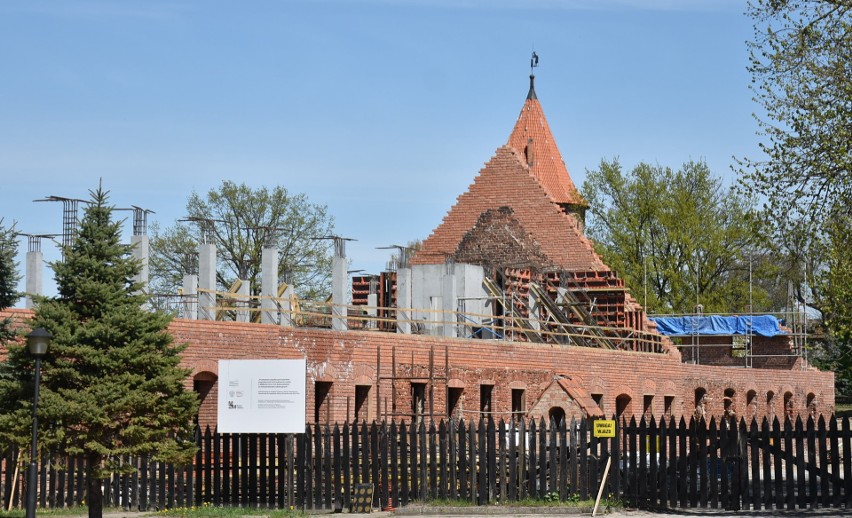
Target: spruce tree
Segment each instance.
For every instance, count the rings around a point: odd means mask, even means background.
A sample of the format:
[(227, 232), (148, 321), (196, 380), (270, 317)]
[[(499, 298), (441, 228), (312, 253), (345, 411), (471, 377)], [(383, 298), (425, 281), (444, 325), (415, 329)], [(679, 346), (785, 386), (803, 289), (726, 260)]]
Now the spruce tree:
[[(120, 243), (120, 222), (114, 222), (106, 193), (99, 187), (91, 196), (76, 237), (64, 250), (64, 261), (52, 264), (58, 288), (58, 296), (38, 302), (32, 326), (46, 328), (54, 337), (43, 363), (39, 406), (40, 446), (85, 458), (89, 517), (101, 517), (103, 512), (102, 480), (112, 472), (123, 470), (117, 463), (123, 455), (140, 456), (175, 462), (187, 462), (196, 450), (191, 438), (193, 418), (198, 410), (197, 396), (183, 385), (190, 372), (179, 366), (182, 347), (175, 344), (167, 329), (170, 316), (144, 309), (145, 297), (133, 279), (142, 265), (131, 254), (131, 246)], [(33, 361), (24, 346), (9, 346), (8, 364), (17, 375), (13, 382), (0, 382), (0, 397), (5, 401), (0, 423), (0, 433), (19, 443), (28, 436), (31, 410)]]
[[(0, 310), (4, 310), (16, 303), (20, 296), (17, 290), (17, 285), (20, 278), (15, 260), (18, 246), (14, 224), (10, 227), (5, 227), (3, 219), (0, 219)], [(14, 338), (16, 334), (10, 317), (0, 317), (0, 346)], [(8, 378), (11, 374), (0, 363), (0, 379)]]

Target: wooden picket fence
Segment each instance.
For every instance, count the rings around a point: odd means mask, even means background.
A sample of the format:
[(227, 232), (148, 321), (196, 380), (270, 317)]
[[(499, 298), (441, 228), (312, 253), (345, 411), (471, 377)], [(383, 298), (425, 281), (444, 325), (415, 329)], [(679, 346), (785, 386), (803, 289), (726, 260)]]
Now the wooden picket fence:
[[(208, 504), (233, 506), (327, 510), (351, 508), (356, 488), (369, 488), (373, 507), (391, 508), (434, 499), (465, 500), (481, 505), (530, 499), (593, 500), (603, 481), (604, 495), (632, 507), (653, 508), (799, 509), (852, 507), (852, 456), (850, 419), (767, 421), (634, 420), (619, 422), (615, 438), (595, 438), (591, 421), (580, 420), (556, 424), (537, 420), (508, 423), (489, 419), (432, 423), (361, 423), (308, 426), (303, 434), (220, 434), (208, 430), (197, 435), (198, 451), (193, 464), (177, 466), (137, 459), (122, 459), (135, 470), (104, 481), (105, 505), (144, 510)], [(42, 509), (79, 505), (85, 499), (83, 469), (78, 459), (54, 457), (41, 461), (37, 502)], [(0, 460), (0, 494), (4, 508), (23, 506), (25, 474), (16, 451), (7, 449)], [(601, 480), (608, 461), (611, 467), (606, 481)]]

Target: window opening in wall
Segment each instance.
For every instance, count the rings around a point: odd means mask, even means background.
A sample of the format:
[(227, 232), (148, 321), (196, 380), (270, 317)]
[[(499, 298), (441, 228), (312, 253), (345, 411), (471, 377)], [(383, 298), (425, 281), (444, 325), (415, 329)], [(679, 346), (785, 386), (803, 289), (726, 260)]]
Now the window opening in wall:
[(674, 396), (664, 396), (664, 416), (667, 418), (671, 418), (673, 414), (673, 408)]
[(549, 411), (548, 415), (550, 424), (558, 427), (565, 422), (566, 415), (564, 410), (560, 407), (552, 407)]
[(757, 412), (757, 401), (756, 394), (757, 394), (755, 390), (749, 390), (746, 394), (746, 404), (748, 415), (747, 417), (752, 417), (756, 416)]
[(218, 377), (214, 374), (209, 372), (202, 372), (197, 374), (193, 380), (193, 390), (197, 393), (200, 404), (198, 413), (196, 416), (196, 423), (202, 427), (213, 425), (215, 427), (217, 408), (216, 393), (212, 390)]
[(775, 411), (774, 407), (775, 401), (775, 393), (772, 391), (768, 391), (766, 396), (767, 412), (768, 415), (773, 416), (775, 415)]
[(462, 400), (463, 388), (449, 387), (447, 393), (447, 418), (457, 420), (463, 418)]
[(483, 416), (487, 417), (491, 417), (492, 409), (492, 397), (493, 385), (480, 385), (480, 411)]
[(412, 407), (411, 411), (413, 424), (419, 425), (424, 415), (425, 409), (425, 403), (426, 383), (411, 383), (411, 395)]
[(707, 408), (708, 398), (706, 389), (700, 387), (695, 389), (694, 394), (694, 404), (695, 408), (694, 413), (694, 417), (697, 419), (701, 419), (705, 417), (707, 413)]
[(816, 398), (814, 393), (808, 393), (806, 399), (806, 406), (810, 417), (816, 419), (818, 412)]
[(525, 396), (525, 389), (512, 389), (512, 415), (511, 417), (513, 421), (518, 422), (524, 419), (526, 413)]
[(591, 394), (591, 396), (598, 407), (599, 409), (605, 413), (603, 394)]
[(370, 385), (356, 385), (355, 390), (355, 406), (354, 410), (355, 412), (354, 418), (356, 422), (365, 422), (370, 420), (369, 411), (369, 401)]
[(620, 394), (616, 399), (616, 416), (624, 416), (626, 417), (632, 415), (631, 397), (626, 394)]
[(727, 418), (737, 418), (737, 411), (735, 401), (735, 389), (729, 388), (724, 390), (723, 404), (724, 416)]
[(793, 394), (790, 392), (785, 392), (784, 397), (784, 408), (786, 413), (788, 417), (792, 418), (794, 414), (794, 407)]
[(643, 416), (648, 420), (653, 414), (653, 395), (643, 395)]
[(315, 384), (315, 398), (314, 421), (316, 423), (329, 423), (331, 420), (330, 411), (331, 413), (331, 391), (333, 383), (317, 381)]

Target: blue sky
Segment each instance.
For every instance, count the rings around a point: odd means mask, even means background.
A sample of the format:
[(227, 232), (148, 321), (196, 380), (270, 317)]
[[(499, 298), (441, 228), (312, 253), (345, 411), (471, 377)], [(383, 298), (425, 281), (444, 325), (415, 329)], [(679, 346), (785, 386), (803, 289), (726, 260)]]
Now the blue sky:
[[(3, 57), (0, 93), (0, 216), (25, 233), (60, 233), (62, 205), (31, 202), (49, 195), (86, 199), (101, 178), (115, 206), (136, 205), (157, 212), (149, 218), (166, 228), (185, 215), (185, 201), (193, 191), (204, 193), (227, 180), (306, 193), (312, 202), (328, 205), (339, 235), (356, 239), (346, 248), (354, 269), (381, 272), (389, 253), (375, 248), (425, 238), (510, 133), (527, 93), (530, 52), (537, 51), (536, 91), (575, 184), (581, 186), (587, 169), (596, 168), (602, 158), (619, 157), (627, 168), (642, 160), (674, 167), (690, 159), (705, 159), (713, 172), (733, 182), (732, 156), (756, 156), (757, 148), (745, 43), (752, 35), (743, 0), (306, 0), (241, 2), (193, 1), (6, 0), (0, 4), (0, 51)], [(43, 244), (47, 260), (59, 258), (54, 245)], [(21, 273), (27, 242), (21, 241)], [(49, 293), (53, 272), (44, 273)]]

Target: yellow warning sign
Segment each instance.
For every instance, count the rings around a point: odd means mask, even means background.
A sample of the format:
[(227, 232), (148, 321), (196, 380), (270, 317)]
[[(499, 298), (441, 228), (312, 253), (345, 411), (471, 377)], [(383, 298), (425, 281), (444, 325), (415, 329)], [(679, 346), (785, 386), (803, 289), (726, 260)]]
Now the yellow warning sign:
[(593, 432), (595, 437), (599, 437), (610, 438), (615, 437), (616, 424), (615, 420), (595, 420), (594, 425)]

